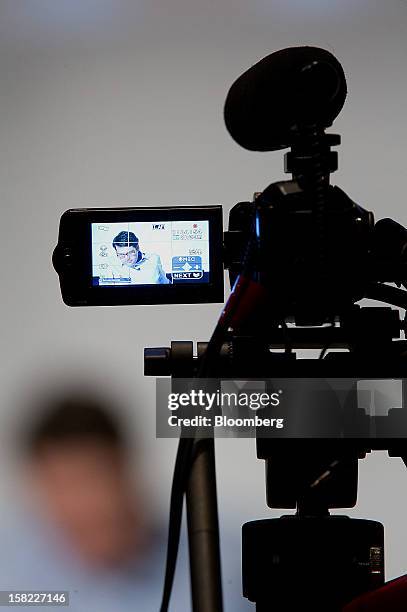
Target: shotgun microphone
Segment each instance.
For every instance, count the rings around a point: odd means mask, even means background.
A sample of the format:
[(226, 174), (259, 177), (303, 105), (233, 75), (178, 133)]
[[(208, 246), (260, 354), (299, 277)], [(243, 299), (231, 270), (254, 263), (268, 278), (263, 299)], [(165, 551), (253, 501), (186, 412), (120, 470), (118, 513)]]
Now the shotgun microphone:
[(231, 87), (227, 96), (224, 109), (224, 115), (226, 126), (233, 139), (244, 148), (254, 151), (272, 151), (290, 146), (298, 133), (311, 128), (322, 130), (331, 125), (343, 106), (347, 92), (345, 75), (340, 63), (329, 51), (316, 47), (304, 46), (282, 49), (265, 57), (240, 76)]

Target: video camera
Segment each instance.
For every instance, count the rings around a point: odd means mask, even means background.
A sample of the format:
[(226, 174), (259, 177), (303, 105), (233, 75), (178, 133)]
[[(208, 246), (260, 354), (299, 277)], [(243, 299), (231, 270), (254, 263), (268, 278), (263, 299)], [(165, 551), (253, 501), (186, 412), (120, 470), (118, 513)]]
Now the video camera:
[[(223, 270), (228, 268), (232, 290), (209, 343), (199, 343), (195, 354), (191, 342), (174, 342), (171, 348), (145, 349), (145, 374), (200, 379), (223, 378), (336, 378), (402, 378), (403, 402), (407, 395), (404, 376), (407, 353), (407, 341), (400, 336), (406, 327), (398, 309), (407, 307), (407, 250), (407, 230), (392, 219), (374, 220), (373, 214), (355, 202), (339, 187), (330, 185), (330, 176), (338, 167), (337, 153), (330, 149), (340, 143), (340, 136), (326, 133), (343, 106), (347, 92), (345, 76), (339, 61), (328, 51), (313, 47), (294, 47), (273, 53), (253, 66), (234, 82), (227, 96), (224, 112), (227, 129), (238, 143), (251, 151), (271, 151), (286, 148), (285, 171), (292, 175), (291, 180), (275, 182), (256, 194), (252, 201), (237, 203), (230, 212), (228, 230), (223, 234), (221, 206), (68, 210), (61, 218), (59, 241), (53, 257), (65, 303), (70, 306), (215, 302), (223, 300)], [(356, 504), (358, 463), (370, 450), (385, 449), (407, 463), (405, 407), (384, 419), (375, 419), (383, 434), (370, 436), (372, 419), (351, 410), (362, 435), (343, 440), (343, 429), (325, 439), (276, 439), (257, 438), (257, 457), (266, 460), (267, 502), (271, 508), (297, 508), (294, 516), (248, 523), (243, 527), (243, 591), (260, 612), (275, 610), (311, 609), (335, 612), (355, 596), (384, 584), (383, 529), (381, 523), (329, 516), (329, 509)], [(193, 604), (194, 612), (222, 612), (213, 438), (203, 439), (195, 428), (188, 437), (181, 436), (174, 475), (170, 517), (170, 532), (162, 612), (168, 609), (181, 524), (183, 496), (187, 498)], [(294, 349), (321, 349), (320, 359), (298, 359)], [(397, 308), (359, 306), (364, 297), (390, 304)]]

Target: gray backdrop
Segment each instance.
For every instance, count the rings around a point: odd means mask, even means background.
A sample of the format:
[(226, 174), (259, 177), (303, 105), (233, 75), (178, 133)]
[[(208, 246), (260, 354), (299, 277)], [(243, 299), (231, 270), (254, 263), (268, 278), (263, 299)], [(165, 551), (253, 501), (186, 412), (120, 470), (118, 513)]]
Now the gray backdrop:
[[(176, 441), (154, 440), (154, 379), (143, 378), (143, 347), (167, 345), (171, 339), (207, 340), (220, 311), (220, 305), (128, 307), (72, 310), (61, 303), (56, 275), (51, 266), (51, 252), (56, 242), (59, 218), (64, 209), (80, 206), (195, 204), (223, 203), (226, 218), (229, 208), (237, 201), (250, 198), (253, 192), (282, 177), (282, 153), (254, 154), (237, 147), (223, 126), (222, 109), (228, 87), (241, 72), (269, 52), (290, 45), (307, 44), (323, 46), (337, 55), (347, 73), (349, 92), (347, 103), (335, 126), (344, 138), (340, 151), (340, 170), (334, 178), (357, 202), (376, 212), (376, 219), (388, 215), (407, 225), (405, 185), (407, 81), (406, 62), (407, 3), (400, 0), (274, 0), (17, 0), (0, 0), (1, 227), (2, 309), (1, 323), (2, 363), (0, 370), (1, 418), (0, 492), (3, 501), (13, 488), (10, 427), (26, 417), (20, 404), (28, 401), (32, 385), (57, 384), (81, 378), (117, 396), (126, 406), (135, 429), (142, 430), (146, 461), (157, 508), (166, 513)], [(359, 505), (350, 515), (383, 520), (387, 535), (387, 578), (407, 572), (405, 517), (407, 513), (407, 475), (400, 461), (378, 453), (361, 464)], [(255, 458), (253, 440), (223, 440), (218, 443), (219, 498), (222, 524), (236, 527), (249, 518), (278, 515), (267, 510), (264, 500), (264, 465)]]

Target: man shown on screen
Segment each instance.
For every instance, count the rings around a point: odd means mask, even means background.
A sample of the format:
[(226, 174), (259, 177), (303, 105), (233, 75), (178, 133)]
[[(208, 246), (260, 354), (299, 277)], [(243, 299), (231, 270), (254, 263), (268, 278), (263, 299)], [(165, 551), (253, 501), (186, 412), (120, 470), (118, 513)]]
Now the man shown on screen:
[(132, 232), (121, 231), (114, 239), (112, 243), (118, 258), (122, 266), (126, 268), (126, 274), (131, 278), (131, 284), (169, 284), (170, 282), (163, 269), (160, 257), (154, 253), (145, 253), (140, 250), (138, 237)]

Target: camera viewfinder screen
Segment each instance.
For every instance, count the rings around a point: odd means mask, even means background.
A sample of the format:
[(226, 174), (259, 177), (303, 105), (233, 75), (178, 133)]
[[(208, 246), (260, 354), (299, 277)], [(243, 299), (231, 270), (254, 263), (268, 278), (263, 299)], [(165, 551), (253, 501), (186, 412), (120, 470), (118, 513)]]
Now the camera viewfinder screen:
[(92, 286), (119, 286), (169, 284), (187, 284), (208, 283), (210, 279), (209, 244), (209, 221), (187, 220), (174, 221), (94, 223), (91, 224), (92, 236)]

